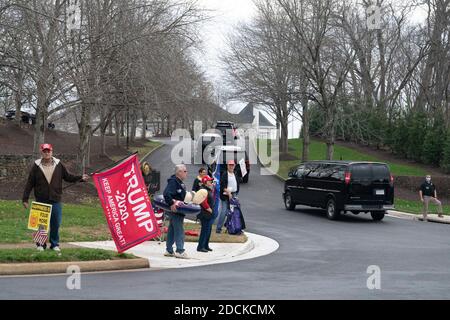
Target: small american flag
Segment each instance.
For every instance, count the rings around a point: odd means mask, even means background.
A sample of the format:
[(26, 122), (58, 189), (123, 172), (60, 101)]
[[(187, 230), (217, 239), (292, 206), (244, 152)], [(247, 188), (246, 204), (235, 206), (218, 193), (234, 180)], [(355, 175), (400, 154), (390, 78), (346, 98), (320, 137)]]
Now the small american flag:
[(45, 229), (45, 228), (40, 227), (38, 231), (37, 232), (33, 234), (33, 238), (34, 242), (42, 246), (47, 242), (48, 235), (46, 230)]

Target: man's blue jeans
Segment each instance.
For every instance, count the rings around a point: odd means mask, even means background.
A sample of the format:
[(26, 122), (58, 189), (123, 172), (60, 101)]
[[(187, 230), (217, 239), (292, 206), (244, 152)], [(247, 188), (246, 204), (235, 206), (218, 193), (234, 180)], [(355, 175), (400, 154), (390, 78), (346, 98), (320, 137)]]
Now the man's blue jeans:
[(228, 203), (230, 202), (226, 201), (220, 200), (220, 204), (219, 211), (218, 219), (216, 227), (216, 232), (219, 233), (220, 233), (225, 221), (226, 215), (228, 211)]
[[(62, 219), (62, 205), (59, 201), (59, 203), (50, 203), (46, 201), (37, 201), (40, 202), (50, 204), (52, 205), (52, 209), (50, 223), (50, 233), (49, 237), (50, 243), (50, 248), (52, 249), (55, 247), (59, 246), (59, 239), (60, 241), (59, 233), (59, 229), (61, 225)], [(44, 248), (46, 248), (46, 245), (44, 245)]]
[(175, 214), (169, 211), (168, 216), (170, 220), (167, 237), (166, 244), (166, 248), (169, 253), (173, 253), (173, 244), (176, 244), (176, 253), (182, 253), (185, 251), (184, 246), (184, 216)]

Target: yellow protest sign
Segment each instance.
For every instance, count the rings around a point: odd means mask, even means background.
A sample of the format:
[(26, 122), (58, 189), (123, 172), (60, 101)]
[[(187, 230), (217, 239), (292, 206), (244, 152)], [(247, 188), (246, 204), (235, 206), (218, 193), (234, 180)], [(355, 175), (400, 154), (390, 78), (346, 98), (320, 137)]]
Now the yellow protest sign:
[(32, 202), (31, 209), (30, 207), (30, 212), (28, 224), (28, 229), (37, 231), (41, 225), (48, 232), (49, 230), (51, 214), (52, 209), (52, 205), (36, 202)]

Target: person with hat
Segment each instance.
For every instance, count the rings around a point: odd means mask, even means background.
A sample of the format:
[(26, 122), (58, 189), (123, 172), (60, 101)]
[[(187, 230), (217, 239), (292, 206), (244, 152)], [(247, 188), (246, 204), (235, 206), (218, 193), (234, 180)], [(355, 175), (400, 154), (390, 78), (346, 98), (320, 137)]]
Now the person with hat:
[(435, 185), (432, 183), (430, 175), (427, 175), (423, 184), (421, 185), (419, 193), (421, 201), (424, 205), (423, 214), (423, 220), (427, 222), (427, 218), (429, 205), (430, 201), (438, 206), (438, 217), (443, 217), (443, 210), (441, 201), (439, 201), (437, 197), (437, 193)]
[(234, 171), (236, 164), (234, 160), (227, 160), (227, 170), (221, 175), (220, 180), (220, 207), (217, 225), (216, 226), (216, 233), (221, 233), (225, 220), (227, 211), (230, 209), (230, 199), (238, 195), (240, 188), (240, 182)]
[(214, 187), (213, 183), (214, 179), (207, 175), (202, 178), (201, 184), (201, 189), (205, 189), (208, 193), (207, 197), (201, 204), (201, 212), (197, 216), (201, 223), (201, 230), (197, 247), (197, 251), (206, 253), (213, 250), (209, 246), (209, 242), (211, 234), (212, 229), (212, 225), (211, 221), (214, 217), (213, 211), (214, 205)]
[[(50, 249), (60, 252), (59, 243), (59, 230), (62, 219), (62, 206), (61, 199), (63, 190), (62, 185), (62, 180), (73, 183), (88, 180), (89, 176), (85, 174), (81, 176), (71, 175), (59, 159), (53, 157), (53, 146), (50, 144), (42, 144), (40, 147), (41, 158), (35, 161), (30, 171), (27, 183), (26, 183), (22, 199), (23, 205), (27, 210), (29, 207), (29, 197), (31, 192), (34, 188), (35, 201), (52, 205), (52, 209), (50, 221)], [(45, 250), (47, 246), (45, 243), (43, 246), (37, 243), (37, 249), (41, 251)]]

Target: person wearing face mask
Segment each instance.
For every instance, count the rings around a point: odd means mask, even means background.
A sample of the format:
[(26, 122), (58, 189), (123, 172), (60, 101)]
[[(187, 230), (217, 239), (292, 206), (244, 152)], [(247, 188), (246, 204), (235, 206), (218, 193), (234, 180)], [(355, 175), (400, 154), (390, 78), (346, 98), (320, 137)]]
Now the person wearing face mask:
[(427, 222), (427, 218), (429, 203), (431, 202), (437, 205), (438, 207), (438, 217), (443, 217), (443, 213), (442, 204), (438, 199), (437, 197), (437, 193), (435, 185), (431, 182), (431, 176), (427, 174), (425, 181), (421, 186), (419, 192), (420, 198), (424, 205), (423, 216), (423, 220)]

